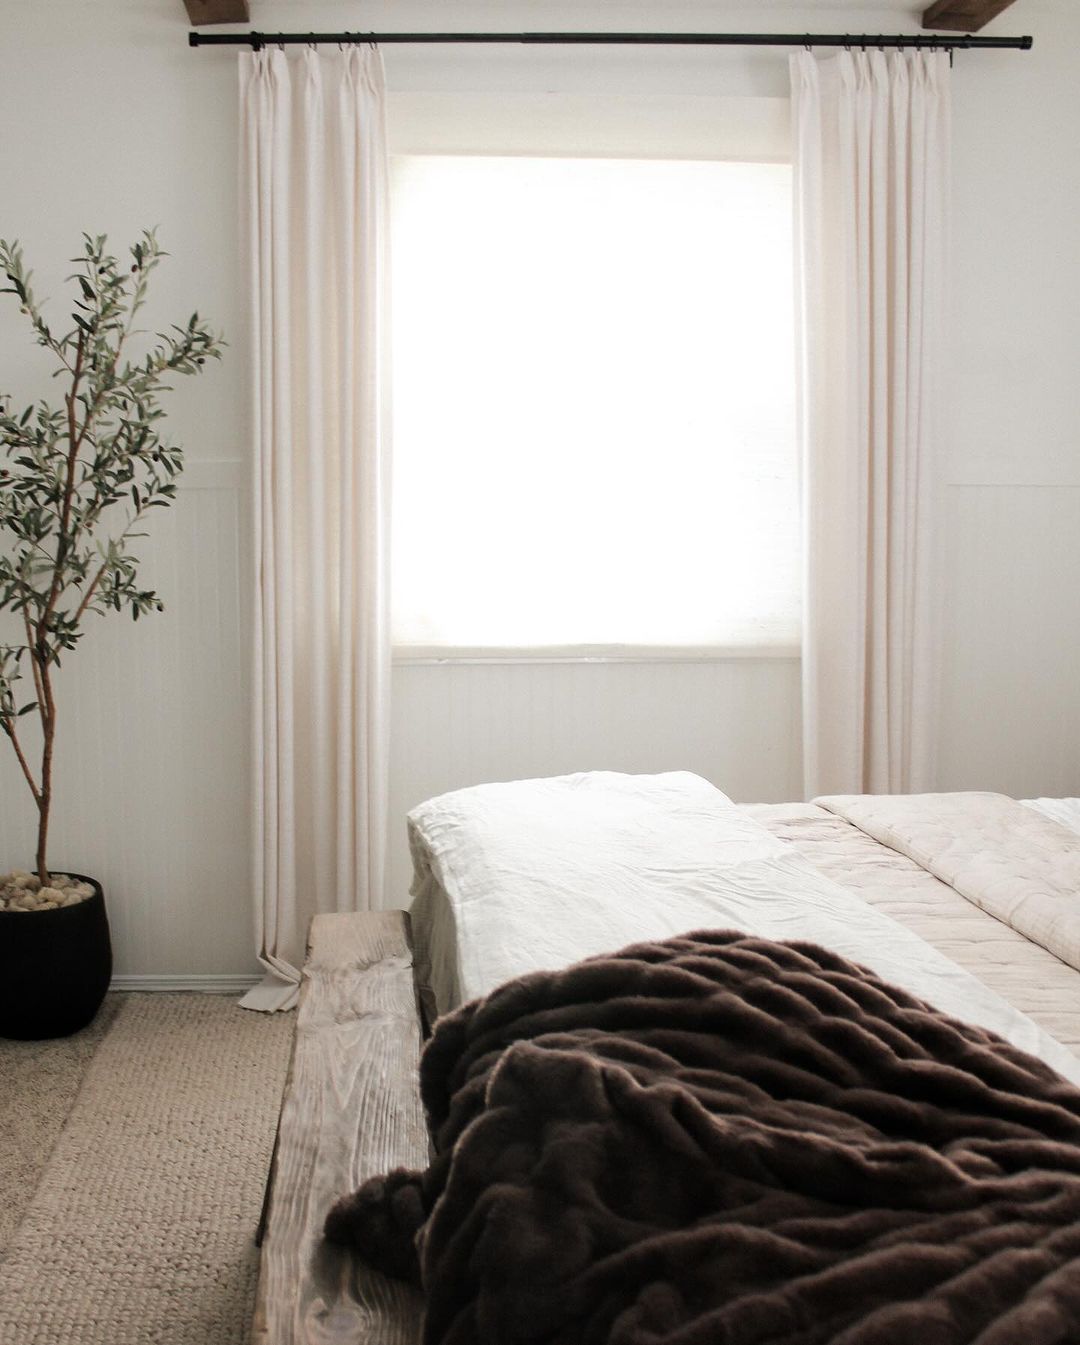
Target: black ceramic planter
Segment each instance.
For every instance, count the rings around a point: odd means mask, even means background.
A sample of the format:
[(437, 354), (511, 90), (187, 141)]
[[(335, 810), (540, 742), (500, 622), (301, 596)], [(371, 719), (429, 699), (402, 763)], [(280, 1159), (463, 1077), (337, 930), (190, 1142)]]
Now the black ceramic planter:
[(95, 895), (74, 905), (51, 910), (24, 912), (0, 911), (0, 1037), (29, 1040), (68, 1036), (86, 1026), (94, 1017), (103, 1000), (111, 978), (112, 960), (110, 936), (102, 888), (95, 880), (70, 873), (72, 878), (92, 884)]

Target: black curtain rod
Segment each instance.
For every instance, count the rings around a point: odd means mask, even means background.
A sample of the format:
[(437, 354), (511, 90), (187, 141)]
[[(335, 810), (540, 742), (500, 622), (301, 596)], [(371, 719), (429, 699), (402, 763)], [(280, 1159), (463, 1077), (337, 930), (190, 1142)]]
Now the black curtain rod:
[(189, 46), (249, 45), (256, 51), (266, 46), (337, 44), (515, 44), (538, 45), (655, 45), (820, 47), (918, 49), (951, 51), (996, 49), (1031, 50), (1033, 42), (1032, 36), (1010, 37), (958, 35), (888, 35), (737, 33), (590, 32), (425, 32), (266, 33), (254, 31), (243, 33), (205, 33), (193, 31), (189, 34)]

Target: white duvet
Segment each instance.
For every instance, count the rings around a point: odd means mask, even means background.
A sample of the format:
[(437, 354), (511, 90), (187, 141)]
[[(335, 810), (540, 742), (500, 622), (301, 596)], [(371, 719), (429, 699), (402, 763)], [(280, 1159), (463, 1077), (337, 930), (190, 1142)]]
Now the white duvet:
[(891, 849), (911, 859), (974, 904), (1075, 968), (1080, 971), (1080, 837), (1034, 803), (1024, 807), (1005, 795), (980, 792), (955, 792), (939, 794), (835, 796), (814, 801)]
[(699, 928), (738, 928), (768, 938), (808, 940), (827, 946), (955, 1016), (991, 1029), (1080, 1083), (1080, 1060), (1031, 1021), (919, 937), (828, 879), (698, 776), (681, 772), (646, 777), (597, 772), (548, 779), (476, 786), (430, 800), (409, 814), (409, 831), (415, 869), (412, 914), (419, 972), (429, 981), (439, 1013), (528, 971), (561, 968), (581, 958), (645, 939), (661, 938)]
[(1043, 798), (1020, 801), (1027, 807), (1064, 826), (1080, 836), (1080, 798)]

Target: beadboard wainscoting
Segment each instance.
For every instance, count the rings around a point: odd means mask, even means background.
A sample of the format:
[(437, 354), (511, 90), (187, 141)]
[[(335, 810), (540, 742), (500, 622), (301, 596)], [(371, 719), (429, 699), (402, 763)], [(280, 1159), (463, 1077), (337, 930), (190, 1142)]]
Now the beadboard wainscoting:
[(208, 975), (156, 975), (124, 974), (113, 976), (109, 989), (114, 992), (181, 992), (219, 994), (233, 996), (242, 996), (263, 978), (258, 972), (245, 975), (216, 974)]
[[(104, 884), (112, 929), (118, 985), (127, 988), (176, 988), (177, 980), (229, 977), (227, 988), (257, 966), (253, 948), (250, 871), (250, 644), (247, 473), (241, 461), (188, 461), (174, 508), (155, 511), (135, 552), (143, 558), (142, 578), (164, 598), (165, 611), (136, 622), (113, 613), (86, 622), (84, 641), (57, 674), (58, 726), (50, 857), (53, 867), (91, 874)], [(0, 759), (0, 857), (28, 868), (32, 863), (36, 812), (5, 741)]]
[(1076, 796), (1080, 791), (1080, 622), (1077, 618), (1077, 592), (1080, 581), (1080, 484), (1044, 483), (953, 483), (944, 490), (943, 523), (948, 549), (939, 789), (991, 789), (1018, 797)]
[(390, 838), (386, 906), (406, 906), (411, 873), (404, 818), (408, 810), (428, 797), (476, 783), (603, 769), (636, 773), (688, 770), (701, 774), (739, 802), (770, 802), (802, 798), (799, 659), (795, 656), (592, 662), (398, 662), (394, 667), (391, 753)]

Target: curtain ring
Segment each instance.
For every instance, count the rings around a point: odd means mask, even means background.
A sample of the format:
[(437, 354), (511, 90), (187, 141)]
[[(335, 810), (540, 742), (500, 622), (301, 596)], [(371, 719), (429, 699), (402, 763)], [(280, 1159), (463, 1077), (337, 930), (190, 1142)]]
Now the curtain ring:
[(812, 53), (812, 48), (811, 44), (809, 40), (810, 34), (806, 33), (804, 36), (804, 48), (807, 53)]

